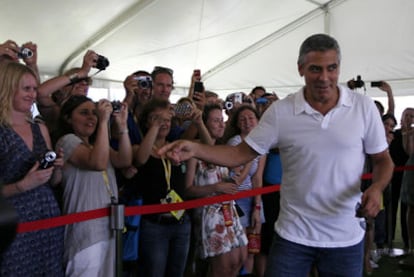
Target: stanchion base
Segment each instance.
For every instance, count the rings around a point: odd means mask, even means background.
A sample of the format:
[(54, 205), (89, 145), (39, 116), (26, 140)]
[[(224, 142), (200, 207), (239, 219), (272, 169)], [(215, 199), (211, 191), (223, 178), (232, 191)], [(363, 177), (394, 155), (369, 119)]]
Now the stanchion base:
[(390, 257), (398, 257), (403, 256), (408, 254), (402, 249), (396, 248), (391, 248), (385, 253), (384, 254)]

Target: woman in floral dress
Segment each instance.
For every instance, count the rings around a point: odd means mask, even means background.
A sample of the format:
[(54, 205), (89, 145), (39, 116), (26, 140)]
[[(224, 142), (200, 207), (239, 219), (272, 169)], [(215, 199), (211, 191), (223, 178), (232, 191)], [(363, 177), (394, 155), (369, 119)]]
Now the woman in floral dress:
[[(196, 210), (195, 220), (194, 224), (198, 231), (198, 247), (197, 251), (201, 259), (207, 258), (209, 265), (208, 276), (237, 276), (240, 269), (246, 258), (246, 252), (247, 239), (236, 210), (234, 201), (230, 201), (206, 206)], [(187, 196), (197, 198), (210, 196), (227, 193), (233, 194), (237, 192), (237, 185), (229, 180), (227, 168), (211, 164), (195, 159), (191, 159), (188, 164), (187, 185)], [(223, 121), (222, 110), (217, 104), (210, 106), (206, 106), (203, 113), (203, 121), (207, 128), (214, 143), (219, 138), (223, 136), (225, 126)]]

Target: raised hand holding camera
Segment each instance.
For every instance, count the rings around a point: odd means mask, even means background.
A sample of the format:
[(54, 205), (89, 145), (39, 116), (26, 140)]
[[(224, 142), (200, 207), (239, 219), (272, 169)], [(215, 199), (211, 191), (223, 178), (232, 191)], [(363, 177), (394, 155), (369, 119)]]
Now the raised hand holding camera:
[(134, 78), (137, 82), (138, 87), (140, 87), (142, 89), (151, 89), (152, 87), (152, 80), (150, 76), (137, 76), (139, 77), (134, 77)]
[(98, 54), (98, 59), (97, 57), (95, 68), (96, 68), (101, 71), (106, 69), (109, 65), (109, 61), (105, 56), (99, 55)]

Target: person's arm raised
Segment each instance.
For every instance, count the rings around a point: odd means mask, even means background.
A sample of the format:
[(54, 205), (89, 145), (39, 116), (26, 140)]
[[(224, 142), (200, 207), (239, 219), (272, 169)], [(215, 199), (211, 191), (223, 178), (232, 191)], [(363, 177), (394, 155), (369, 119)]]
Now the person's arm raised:
[(132, 165), (132, 148), (128, 134), (129, 132), (127, 124), (128, 110), (127, 102), (123, 102), (121, 106), (121, 110), (116, 112), (112, 113), (113, 120), (115, 124), (117, 133), (116, 134), (119, 144), (119, 149), (116, 151), (111, 148), (110, 151), (110, 158), (112, 163), (114, 167), (121, 168), (128, 167)]
[(392, 90), (391, 86), (386, 82), (385, 81), (381, 81), (381, 87), (380, 85), (379, 89), (386, 92), (387, 93), (388, 105), (388, 109), (386, 113), (394, 115), (395, 108), (395, 104)]

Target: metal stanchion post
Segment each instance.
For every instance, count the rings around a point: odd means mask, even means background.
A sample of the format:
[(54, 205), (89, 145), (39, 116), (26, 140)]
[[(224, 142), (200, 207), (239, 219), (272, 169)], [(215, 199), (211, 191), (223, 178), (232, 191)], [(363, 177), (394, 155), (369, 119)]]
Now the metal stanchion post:
[(115, 276), (118, 277), (122, 277), (123, 273), (122, 258), (122, 248), (123, 250), (122, 241), (122, 232), (124, 228), (124, 214), (125, 206), (121, 204), (118, 204), (116, 201), (112, 201), (111, 208), (111, 230), (113, 230), (115, 237), (116, 243), (116, 247), (115, 270)]
[(392, 196), (392, 184), (391, 182), (388, 189), (389, 191), (388, 195), (389, 199), (389, 203), (388, 207), (386, 211), (387, 221), (387, 230), (388, 248), (389, 246), (387, 253), (384, 254), (386, 254), (390, 257), (398, 257), (404, 255), (404, 250), (402, 249), (394, 248), (393, 245), (393, 239), (392, 232), (393, 234), (392, 221), (392, 203), (393, 205)]

